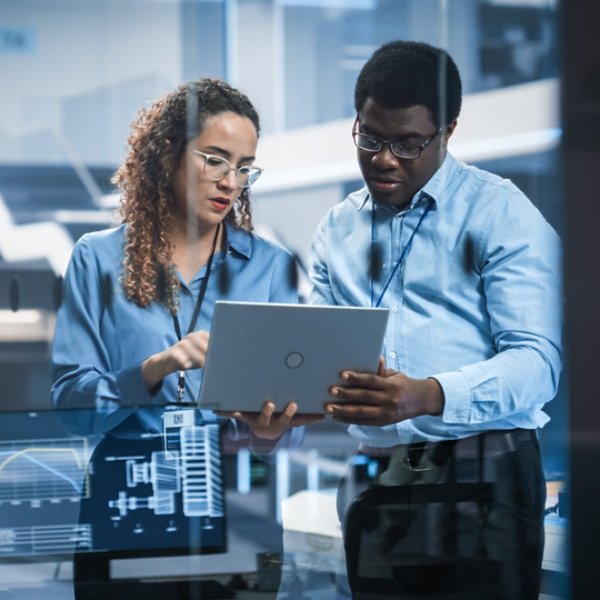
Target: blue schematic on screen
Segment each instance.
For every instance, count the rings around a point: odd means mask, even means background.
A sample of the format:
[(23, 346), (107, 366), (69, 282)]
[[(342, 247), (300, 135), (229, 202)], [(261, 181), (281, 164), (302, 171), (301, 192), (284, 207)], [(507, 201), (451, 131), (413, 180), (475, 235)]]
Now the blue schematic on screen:
[(226, 551), (226, 516), (219, 426), (215, 423), (182, 427), (178, 431), (177, 450), (165, 450), (160, 436), (123, 440), (106, 435), (98, 444), (91, 444), (86, 438), (67, 435), (52, 413), (17, 413), (0, 415), (0, 557), (24, 557), (39, 558), (76, 553), (103, 554), (126, 557), (217, 552)]

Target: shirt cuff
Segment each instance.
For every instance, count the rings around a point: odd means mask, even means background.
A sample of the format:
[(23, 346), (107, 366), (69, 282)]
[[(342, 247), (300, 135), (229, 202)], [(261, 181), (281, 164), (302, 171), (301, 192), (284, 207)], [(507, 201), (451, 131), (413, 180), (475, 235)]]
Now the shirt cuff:
[(121, 406), (127, 407), (132, 406), (151, 406), (160, 405), (158, 398), (158, 392), (162, 386), (162, 382), (153, 387), (151, 391), (148, 390), (144, 381), (140, 365), (130, 368), (119, 371), (116, 375), (116, 380), (121, 398)]
[(439, 382), (444, 394), (444, 407), (442, 415), (442, 420), (446, 423), (456, 424), (469, 422), (472, 408), (471, 403), (471, 389), (468, 381), (465, 375), (462, 371), (453, 371), (444, 373), (436, 374), (430, 376)]

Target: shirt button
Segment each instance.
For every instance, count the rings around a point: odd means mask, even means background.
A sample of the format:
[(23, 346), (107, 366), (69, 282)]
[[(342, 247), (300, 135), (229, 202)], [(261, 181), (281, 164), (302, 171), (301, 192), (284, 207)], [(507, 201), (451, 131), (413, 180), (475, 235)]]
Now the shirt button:
[(388, 353), (388, 357), (392, 359), (395, 359), (397, 355), (395, 351), (391, 351)]
[(398, 306), (392, 306), (390, 310), (392, 311), (390, 312), (397, 313), (399, 310)]

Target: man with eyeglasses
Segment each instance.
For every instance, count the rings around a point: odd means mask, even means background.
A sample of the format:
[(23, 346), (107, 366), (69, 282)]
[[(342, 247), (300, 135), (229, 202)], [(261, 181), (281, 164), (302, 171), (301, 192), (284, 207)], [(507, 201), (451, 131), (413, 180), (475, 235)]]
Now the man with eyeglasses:
[(540, 586), (545, 490), (537, 431), (550, 419), (541, 408), (556, 395), (561, 367), (560, 240), (532, 203), (509, 181), (458, 161), (447, 151), (461, 108), (461, 80), (455, 63), (445, 51), (422, 43), (395, 41), (380, 47), (363, 67), (355, 87), (356, 120), (352, 132), (365, 187), (351, 194), (324, 217), (312, 241), (312, 303), (385, 307), (390, 311), (379, 373), (343, 372), (341, 385), (332, 386), (326, 411), (334, 420), (349, 425), (349, 433), (360, 443), (360, 457), (338, 494), (338, 506), (344, 527), (348, 577), (354, 598), (372, 598), (375, 591), (396, 598), (467, 598), (538, 599)]

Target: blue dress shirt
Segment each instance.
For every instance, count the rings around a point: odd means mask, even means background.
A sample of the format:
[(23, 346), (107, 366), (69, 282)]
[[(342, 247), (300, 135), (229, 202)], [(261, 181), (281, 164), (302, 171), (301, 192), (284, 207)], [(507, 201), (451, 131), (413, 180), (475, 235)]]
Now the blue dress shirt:
[[(176, 402), (178, 373), (172, 373), (152, 392), (147, 389), (142, 377), (141, 364), (146, 358), (175, 344), (177, 340), (171, 313), (162, 305), (155, 302), (143, 309), (124, 297), (120, 283), (122, 271), (125, 225), (117, 228), (86, 234), (75, 245), (65, 278), (62, 303), (58, 312), (51, 360), (52, 378), (51, 399), (58, 409), (88, 409), (62, 413), (62, 418), (72, 431), (86, 435), (109, 432), (118, 437), (138, 437), (142, 432), (157, 433), (161, 431), (162, 404)], [(250, 233), (226, 224), (227, 253), (216, 252), (209, 281), (196, 329), (209, 330), (216, 300), (297, 303), (298, 296), (292, 274), (293, 258), (287, 251)], [(180, 275), (179, 318), (183, 336), (186, 332), (206, 270), (204, 266), (188, 285)], [(186, 370), (184, 399), (188, 401), (197, 399), (203, 370)], [(229, 286), (221, 291), (219, 283), (223, 268), (227, 270)], [(206, 421), (215, 419), (211, 413), (203, 416)], [(232, 376), (236, 367), (232, 364)]]
[[(529, 200), (509, 180), (461, 163), (448, 154), (442, 165), (405, 210), (398, 211), (373, 203), (366, 187), (354, 193), (329, 211), (315, 233), (311, 254), (312, 303), (365, 306), (374, 305), (381, 295), (381, 306), (390, 309), (383, 350), (386, 366), (414, 378), (435, 377), (444, 391), (445, 403), (442, 416), (423, 416), (384, 427), (349, 426), (350, 433), (362, 443), (382, 447), (427, 440), (456, 439), (490, 429), (539, 428), (549, 420), (541, 407), (556, 395), (561, 367), (561, 243), (556, 233)], [(415, 231), (402, 262), (382, 295), (391, 271)], [(370, 269), (372, 254), (379, 255), (381, 268)]]

